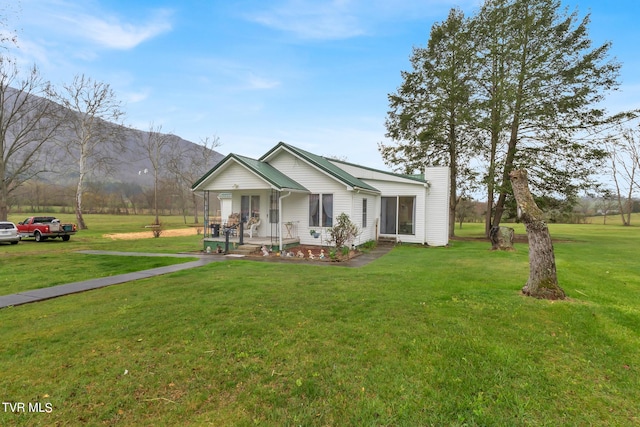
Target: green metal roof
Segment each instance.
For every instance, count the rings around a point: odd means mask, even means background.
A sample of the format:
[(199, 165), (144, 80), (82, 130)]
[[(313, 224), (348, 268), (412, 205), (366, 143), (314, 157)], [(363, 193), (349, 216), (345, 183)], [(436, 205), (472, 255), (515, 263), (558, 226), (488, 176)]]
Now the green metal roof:
[(348, 165), (360, 168), (367, 170), (388, 175), (407, 179), (415, 181), (422, 183), (426, 183), (426, 180), (424, 178), (424, 174), (404, 174), (387, 171), (382, 170), (369, 167), (341, 160), (335, 159), (331, 159), (331, 161)]
[(192, 189), (194, 189), (225, 164), (232, 159), (241, 164), (263, 179), (278, 190), (290, 190), (308, 192), (306, 188), (265, 162), (231, 153), (223, 159), (206, 174), (192, 185)]
[(347, 185), (351, 187), (362, 189), (378, 193), (380, 193), (380, 191), (361, 180), (353, 176), (332, 163), (326, 158), (287, 144), (283, 142), (280, 142), (273, 148), (259, 159), (262, 161), (270, 156), (274, 152), (281, 147), (283, 147), (315, 166)]

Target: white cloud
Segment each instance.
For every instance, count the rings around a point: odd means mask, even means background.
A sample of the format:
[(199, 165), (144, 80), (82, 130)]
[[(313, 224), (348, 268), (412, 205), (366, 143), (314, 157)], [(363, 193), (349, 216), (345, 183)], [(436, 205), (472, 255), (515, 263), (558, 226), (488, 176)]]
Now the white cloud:
[(26, 36), (38, 43), (46, 43), (50, 40), (70, 42), (78, 49), (88, 45), (94, 48), (96, 46), (109, 49), (126, 50), (131, 49), (152, 38), (172, 30), (171, 17), (171, 11), (164, 9), (148, 10), (144, 18), (135, 22), (132, 18), (119, 16), (112, 12), (103, 8), (98, 2), (90, 0), (79, 2), (73, 2), (62, 0), (24, 0), (21, 5), (22, 11), (20, 18), (16, 24), (18, 28), (23, 28), (27, 31), (19, 31), (18, 36), (19, 44), (23, 44)]
[(396, 23), (409, 20), (418, 20), (430, 17), (440, 16), (453, 6), (471, 8), (479, 4), (480, 0), (424, 0), (416, 2), (415, 0), (397, 0), (392, 2), (384, 0), (281, 0), (275, 6), (250, 15), (249, 20), (271, 28), (290, 33), (302, 39), (322, 40), (343, 39), (372, 34), (376, 31), (376, 26), (386, 23)]
[(260, 24), (283, 31), (292, 33), (303, 39), (343, 39), (358, 36), (366, 33), (365, 29), (351, 10), (349, 1), (341, 0), (333, 0), (329, 2), (321, 2), (305, 0), (288, 0), (269, 10), (253, 14), (249, 19)]
[(22, 65), (27, 67), (32, 65), (34, 62), (42, 66), (47, 66), (50, 64), (47, 45), (34, 43), (28, 40), (21, 40), (18, 45), (19, 49), (13, 49), (12, 53), (16, 55), (19, 61)]
[(70, 15), (64, 15), (57, 17), (68, 24), (72, 32), (79, 36), (84, 37), (101, 46), (112, 49), (128, 50), (160, 34), (170, 31), (172, 26), (168, 18), (168, 14), (165, 10), (155, 14), (155, 16), (150, 22), (137, 25), (122, 21), (118, 18), (114, 17), (98, 17), (87, 14)]

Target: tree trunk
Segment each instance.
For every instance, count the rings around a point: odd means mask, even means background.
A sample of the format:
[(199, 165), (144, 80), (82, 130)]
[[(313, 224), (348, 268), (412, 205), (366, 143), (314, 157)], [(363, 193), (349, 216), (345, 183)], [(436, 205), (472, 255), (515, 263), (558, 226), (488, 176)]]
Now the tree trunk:
[(75, 212), (78, 228), (79, 230), (83, 230), (87, 229), (84, 219), (82, 211), (83, 207), (82, 206), (82, 198), (84, 190), (84, 174), (85, 173), (81, 172), (78, 182), (76, 190), (75, 207)]
[(498, 250), (511, 251), (515, 250), (513, 245), (514, 241), (514, 229), (510, 227), (498, 226), (496, 227), (492, 227), (490, 231), (490, 238), (492, 245), (492, 250)]
[(492, 223), (492, 227), (496, 227), (500, 225), (505, 209), (505, 204), (508, 193), (509, 193), (508, 184), (510, 177), (510, 173), (513, 169), (513, 164), (516, 152), (518, 118), (515, 117), (512, 127), (512, 134), (509, 143), (506, 157), (503, 171), (502, 182), (498, 199), (496, 204)]
[(4, 183), (0, 183), (0, 221), (7, 221), (8, 215), (8, 192)]
[(509, 174), (520, 217), (525, 224), (529, 243), (530, 276), (526, 284), (521, 291), (526, 295), (538, 298), (555, 300), (566, 298), (566, 294), (558, 284), (553, 246), (547, 225), (543, 219), (542, 211), (537, 206), (529, 190), (526, 170), (514, 170)]
[(449, 143), (449, 152), (450, 170), (449, 168), (450, 178), (449, 215), (449, 237), (454, 237), (455, 235), (456, 211), (458, 202), (457, 187), (458, 166), (457, 163), (457, 145), (455, 129), (456, 129), (456, 121), (455, 108), (452, 108), (449, 113), (450, 118), (449, 123), (448, 139)]

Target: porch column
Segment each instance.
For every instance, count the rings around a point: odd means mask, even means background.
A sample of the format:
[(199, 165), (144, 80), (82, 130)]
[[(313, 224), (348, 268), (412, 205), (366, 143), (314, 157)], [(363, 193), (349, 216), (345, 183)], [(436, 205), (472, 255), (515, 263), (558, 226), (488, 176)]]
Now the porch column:
[(204, 236), (205, 238), (210, 237), (209, 210), (209, 191), (205, 189), (203, 196), (203, 200), (204, 220), (203, 218), (204, 226)]
[(283, 249), (283, 239), (282, 226), (283, 222), (282, 207), (282, 200), (287, 197), (291, 195), (291, 194), (290, 190), (286, 195), (282, 196), (279, 197), (278, 202), (278, 211), (279, 209), (278, 218), (278, 224), (279, 244), (279, 248), (281, 252)]

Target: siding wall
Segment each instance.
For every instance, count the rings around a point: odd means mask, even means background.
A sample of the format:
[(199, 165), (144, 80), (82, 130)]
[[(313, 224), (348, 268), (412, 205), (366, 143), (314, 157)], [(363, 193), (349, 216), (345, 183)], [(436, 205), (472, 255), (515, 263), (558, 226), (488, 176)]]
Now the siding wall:
[(448, 167), (431, 167), (425, 169), (425, 179), (431, 183), (427, 193), (426, 228), (426, 243), (432, 246), (443, 246), (448, 244), (449, 199), (450, 184)]
[[(425, 243), (434, 246), (448, 245), (449, 195), (449, 167), (430, 167), (425, 170), (425, 180), (430, 181), (430, 188), (425, 191), (424, 185), (416, 181), (356, 166), (337, 162), (333, 162), (337, 166), (368, 183), (382, 192), (382, 196), (416, 196), (416, 234), (411, 236), (398, 235), (399, 239), (406, 242)], [(376, 217), (380, 218), (380, 200), (378, 197), (375, 213)]]
[[(352, 212), (352, 192), (342, 183), (328, 176), (302, 160), (283, 150), (278, 155), (269, 161), (271, 165), (306, 188), (313, 194), (333, 194), (333, 214), (334, 220), (340, 213), (345, 212), (353, 219)], [(315, 245), (326, 244), (328, 236), (326, 227), (309, 227), (309, 198), (308, 194), (293, 193), (283, 200), (282, 222), (290, 221), (297, 222), (301, 244)], [(313, 238), (310, 234), (311, 228), (322, 234), (320, 238)]]
[[(350, 215), (351, 221), (357, 225), (361, 232), (354, 242), (356, 246), (371, 240), (376, 240), (376, 231), (377, 219), (379, 214), (376, 208), (376, 199), (379, 196), (365, 193), (352, 192), (352, 209)], [(367, 200), (367, 207), (366, 224), (363, 223), (363, 200)]]
[[(404, 242), (411, 243), (425, 243), (425, 185), (416, 181), (405, 180), (408, 182), (401, 182), (383, 181), (368, 179), (362, 179), (368, 184), (381, 191), (381, 197), (391, 197), (404, 196), (415, 197), (415, 213), (414, 222), (415, 230), (414, 234), (408, 235), (403, 234), (393, 235), (381, 235), (384, 236), (393, 236)], [(380, 198), (378, 198), (376, 209), (373, 213), (378, 220), (381, 213)]]
[(352, 175), (364, 181), (372, 180), (379, 181), (389, 181), (413, 184), (420, 183), (417, 181), (393, 174), (375, 170), (351, 164), (348, 164), (336, 161), (332, 161), (333, 164)]
[(243, 166), (232, 160), (227, 166), (216, 172), (215, 177), (209, 180), (203, 190), (210, 190), (219, 192), (223, 192), (250, 189), (270, 189), (270, 186), (263, 180), (248, 170)]

